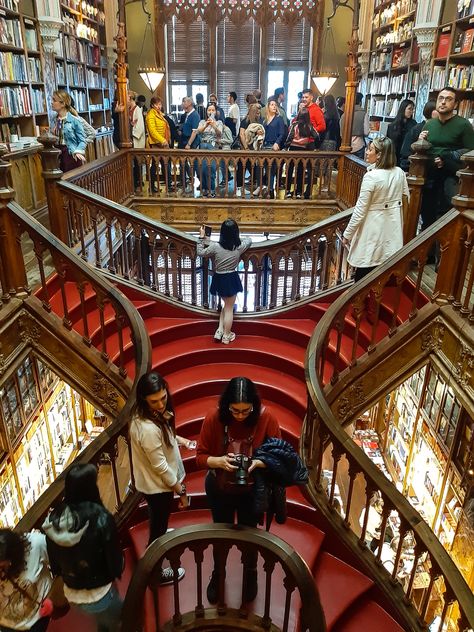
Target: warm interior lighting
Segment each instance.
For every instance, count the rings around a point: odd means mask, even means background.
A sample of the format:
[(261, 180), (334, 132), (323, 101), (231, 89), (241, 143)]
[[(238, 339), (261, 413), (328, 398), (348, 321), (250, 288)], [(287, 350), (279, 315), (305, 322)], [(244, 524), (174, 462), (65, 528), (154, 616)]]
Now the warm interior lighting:
[(147, 86), (149, 90), (153, 93), (161, 82), (164, 76), (164, 70), (153, 67), (148, 67), (146, 68), (138, 68), (137, 71), (141, 78)]
[(335, 83), (339, 76), (338, 72), (322, 72), (324, 71), (312, 74), (312, 79), (314, 82), (319, 93), (324, 96), (329, 92)]

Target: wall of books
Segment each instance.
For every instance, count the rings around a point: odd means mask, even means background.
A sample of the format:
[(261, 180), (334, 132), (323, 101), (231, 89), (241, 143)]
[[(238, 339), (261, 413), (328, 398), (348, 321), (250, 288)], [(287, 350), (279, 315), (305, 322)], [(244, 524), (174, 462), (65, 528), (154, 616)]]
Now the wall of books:
[(0, 0), (0, 142), (15, 143), (20, 138), (36, 137), (49, 129), (48, 108), (45, 99), (45, 80), (51, 90), (58, 88), (67, 90), (71, 95), (80, 114), (98, 130), (104, 132), (111, 123), (111, 96), (110, 75), (106, 53), (105, 17), (102, 0), (66, 0), (60, 4), (64, 28), (55, 45), (56, 76), (45, 76), (45, 65), (40, 34), (33, 0)]
[(53, 373), (50, 368), (33, 355), (28, 355), (10, 376), (5, 380), (0, 389), (0, 527), (8, 526), (13, 527), (52, 482), (86, 445), (101, 432), (107, 420), (76, 392)]
[(435, 45), (431, 86), (431, 96), (436, 97), (437, 93), (446, 85), (450, 85), (458, 90), (461, 97), (458, 114), (474, 121), (474, 0), (468, 0), (456, 2), (452, 0), (446, 0)]
[(474, 578), (474, 557), (468, 562), (460, 560), (458, 543), (466, 538), (466, 529), (472, 531), (474, 527), (470, 522), (468, 507), (473, 503), (472, 486), (469, 482), (468, 468), (472, 468), (474, 449), (474, 418), (463, 406), (449, 379), (445, 378), (436, 367), (429, 365), (412, 375), (365, 417), (375, 421), (355, 428), (354, 439), (381, 470), (400, 490), (431, 527), (443, 545), (453, 556), (468, 582), (473, 586)]

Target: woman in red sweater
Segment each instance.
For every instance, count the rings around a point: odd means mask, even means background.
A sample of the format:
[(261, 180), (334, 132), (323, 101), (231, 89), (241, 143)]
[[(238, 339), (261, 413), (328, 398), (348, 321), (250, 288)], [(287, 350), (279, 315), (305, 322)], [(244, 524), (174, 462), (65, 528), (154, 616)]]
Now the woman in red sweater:
[[(233, 524), (237, 516), (237, 524), (256, 527), (258, 522), (253, 509), (252, 482), (251, 472), (256, 468), (262, 468), (266, 466), (261, 460), (252, 460), (250, 465), (246, 458), (269, 437), (281, 437), (279, 425), (274, 416), (261, 405), (261, 400), (254, 384), (250, 379), (243, 377), (235, 377), (230, 380), (220, 398), (218, 407), (206, 415), (201, 430), (197, 448), (196, 464), (199, 469), (208, 468), (205, 487), (214, 522)], [(256, 565), (258, 557), (253, 555), (245, 560), (244, 565), (246, 576), (245, 600), (249, 602), (254, 600), (258, 591)], [(207, 590), (207, 597), (210, 604), (217, 603), (219, 577), (217, 560), (214, 558), (214, 569)], [(248, 470), (248, 485), (245, 482), (246, 477), (241, 470)], [(236, 454), (245, 456), (239, 456), (240, 468), (236, 463)]]

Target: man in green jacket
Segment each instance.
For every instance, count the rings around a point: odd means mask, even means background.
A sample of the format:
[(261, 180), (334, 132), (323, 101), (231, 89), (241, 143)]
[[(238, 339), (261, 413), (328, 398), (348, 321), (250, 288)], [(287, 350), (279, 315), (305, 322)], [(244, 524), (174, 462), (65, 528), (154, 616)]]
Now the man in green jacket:
[(474, 129), (469, 121), (456, 114), (459, 100), (455, 89), (451, 87), (444, 87), (437, 96), (436, 107), (438, 118), (432, 118), (426, 122), (420, 136), (430, 142), (432, 146), (429, 153), (432, 159), (428, 169), (427, 179), (423, 192), (423, 228), (425, 229), (451, 208), (451, 199), (456, 194), (458, 181), (456, 173), (462, 167), (461, 156), (465, 153), (474, 149)]

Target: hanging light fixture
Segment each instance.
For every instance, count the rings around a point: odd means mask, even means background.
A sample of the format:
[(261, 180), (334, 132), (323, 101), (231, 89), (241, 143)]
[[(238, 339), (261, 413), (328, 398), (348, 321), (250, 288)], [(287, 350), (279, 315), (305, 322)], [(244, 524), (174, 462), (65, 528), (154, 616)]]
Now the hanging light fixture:
[(312, 79), (321, 95), (323, 96), (327, 94), (333, 86), (339, 76), (337, 65), (335, 70), (332, 70), (330, 66), (330, 59), (331, 53), (336, 60), (336, 52), (334, 38), (330, 22), (332, 16), (328, 18), (323, 40), (323, 45), (321, 58), (320, 69), (311, 73)]
[[(152, 94), (161, 82), (165, 74), (164, 68), (156, 63), (156, 58), (155, 53), (156, 49), (151, 22), (151, 13), (146, 8), (145, 0), (142, 0), (142, 6), (144, 13), (148, 16), (143, 39), (142, 44), (137, 71), (140, 76)], [(149, 44), (153, 53), (153, 58), (154, 64), (147, 66), (143, 66), (142, 63), (143, 50), (147, 44), (147, 39), (150, 39)]]

